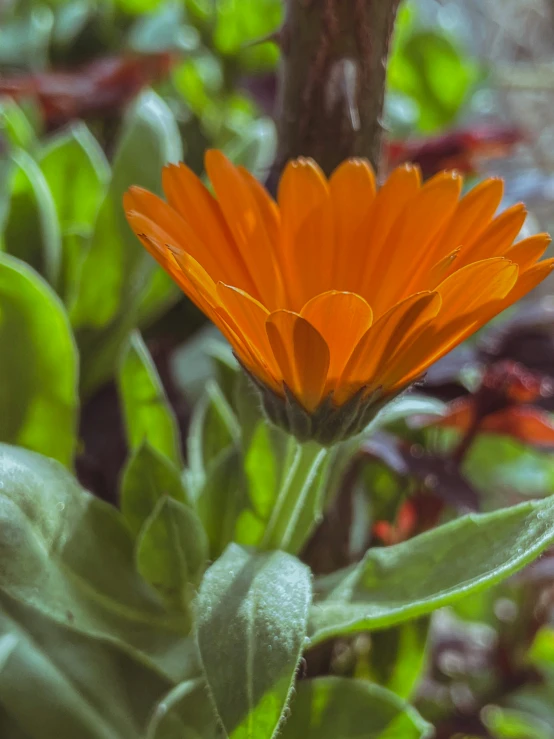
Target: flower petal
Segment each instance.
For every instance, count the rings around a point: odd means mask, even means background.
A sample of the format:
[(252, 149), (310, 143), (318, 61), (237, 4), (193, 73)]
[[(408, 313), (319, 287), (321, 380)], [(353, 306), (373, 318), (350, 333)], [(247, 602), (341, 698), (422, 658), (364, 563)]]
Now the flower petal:
[(341, 405), (364, 385), (377, 387), (380, 381), (379, 368), (383, 368), (387, 361), (390, 352), (411, 332), (434, 316), (440, 307), (440, 299), (436, 293), (425, 292), (410, 296), (393, 307), (368, 329), (359, 342), (347, 363), (337, 385), (334, 400), (337, 405)]
[(431, 268), (437, 262), (436, 255), (430, 247), (433, 241), (456, 208), (462, 184), (462, 178), (456, 172), (443, 172), (429, 180), (407, 206), (390, 233), (375, 271), (372, 291), (367, 297), (377, 316), (381, 315), (405, 296), (417, 292), (414, 286), (419, 284), (422, 277), (426, 278)]
[(368, 228), (372, 204), (376, 194), (375, 174), (369, 163), (362, 159), (349, 159), (341, 164), (330, 177), (329, 184), (333, 214), (336, 241), (333, 271), (333, 286), (338, 290), (349, 290), (359, 284), (360, 270), (364, 262), (364, 252), (360, 249), (359, 230)]
[(504, 255), (513, 262), (519, 265), (520, 273), (525, 271), (539, 260), (546, 250), (551, 241), (551, 237), (545, 233), (541, 233), (524, 239), (513, 245)]
[(311, 413), (320, 403), (325, 385), (329, 366), (329, 350), (325, 341), (316, 329), (302, 317), (290, 311), (280, 310), (271, 314), (266, 323), (266, 330), (276, 360), (280, 367), (284, 381), (299, 402)]
[(518, 266), (503, 258), (496, 258), (471, 264), (454, 273), (438, 286), (437, 290), (442, 300), (441, 308), (437, 316), (418, 338), (417, 342), (406, 351), (403, 356), (397, 356), (394, 374), (389, 374), (387, 387), (393, 390), (408, 384), (418, 377), (433, 363), (478, 329), (500, 311), (500, 302), (512, 289), (518, 277)]
[(216, 150), (208, 150), (205, 157), (206, 170), (218, 198), (218, 202), (229, 229), (232, 233), (239, 252), (248, 268), (257, 292), (253, 295), (263, 303), (272, 307), (282, 304), (282, 282), (271, 243), (266, 231), (257, 203), (248, 185), (240, 173), (222, 153)]
[(325, 339), (330, 351), (330, 363), (327, 381), (328, 385), (339, 377), (354, 349), (363, 335), (372, 324), (372, 310), (365, 300), (356, 294), (347, 292), (330, 291), (312, 298), (302, 309), (301, 314), (321, 335)]
[(523, 204), (516, 204), (498, 215), (483, 232), (476, 237), (462, 249), (459, 257), (454, 265), (454, 269), (459, 269), (470, 263), (494, 257), (505, 255), (516, 237), (520, 232), (526, 218), (527, 212)]
[(371, 297), (374, 285), (379, 280), (376, 265), (381, 261), (383, 248), (393, 226), (409, 201), (413, 199), (420, 189), (421, 179), (420, 170), (415, 166), (408, 163), (395, 169), (389, 176), (377, 193), (371, 210), (369, 227), (361, 226), (357, 233), (356, 240), (362, 253), (366, 257), (362, 261), (363, 267), (360, 271), (359, 281), (356, 286), (352, 285), (350, 289), (360, 294), (372, 305)]

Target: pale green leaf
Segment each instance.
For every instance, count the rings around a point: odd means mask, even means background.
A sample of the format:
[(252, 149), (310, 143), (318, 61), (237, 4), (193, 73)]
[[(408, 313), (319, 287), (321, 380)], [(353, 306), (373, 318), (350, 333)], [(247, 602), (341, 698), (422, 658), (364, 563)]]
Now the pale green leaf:
[(27, 265), (7, 255), (0, 255), (0, 342), (7, 349), (0, 354), (0, 441), (17, 444), (53, 457), (69, 467), (72, 463), (76, 445), (76, 430), (78, 403), (77, 388), (78, 358), (70, 326), (61, 302), (46, 282)]
[(296, 669), (304, 647), (308, 609), (311, 598), (311, 576), (308, 568), (293, 557), (282, 552), (273, 552), (261, 554), (250, 553), (233, 544), (207, 572), (202, 583), (197, 603), (199, 650), (206, 678), (217, 712), (230, 739), (270, 739), (275, 735), (288, 701)]

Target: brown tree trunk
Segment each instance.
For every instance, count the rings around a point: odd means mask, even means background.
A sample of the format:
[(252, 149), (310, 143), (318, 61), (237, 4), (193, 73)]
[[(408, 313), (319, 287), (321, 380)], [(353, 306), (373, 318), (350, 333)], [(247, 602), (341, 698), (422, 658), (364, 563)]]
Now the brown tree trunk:
[(282, 59), (279, 96), (278, 120), (279, 146), (274, 177), (278, 177), (287, 160), (299, 156), (312, 156), (328, 175), (344, 158), (356, 156), (369, 158), (376, 170), (379, 166), (382, 132), (382, 118), (388, 51), (399, 0), (286, 0), (287, 7), (285, 23), (281, 33)]

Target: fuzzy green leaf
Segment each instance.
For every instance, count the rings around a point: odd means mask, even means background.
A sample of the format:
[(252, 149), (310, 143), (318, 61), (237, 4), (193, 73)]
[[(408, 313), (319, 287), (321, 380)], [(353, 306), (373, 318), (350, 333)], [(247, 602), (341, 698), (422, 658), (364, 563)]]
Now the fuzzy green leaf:
[(67, 471), (54, 461), (16, 447), (0, 445), (0, 590), (19, 602), (33, 607), (52, 620), (78, 632), (121, 646), (137, 659), (176, 679), (186, 679), (189, 668), (195, 670), (195, 661), (182, 619), (170, 615), (154, 591), (143, 582), (135, 568), (132, 536), (120, 514), (112, 507), (83, 491)]
[(395, 546), (370, 549), (360, 563), (341, 572), (323, 578), (314, 586), (320, 597), (311, 614), (309, 631), (313, 644), (340, 635), (390, 626), (429, 612), (506, 578), (537, 557), (543, 550), (554, 542), (554, 499), (531, 502), (487, 514), (468, 515)]
[(208, 543), (206, 534), (198, 517), (192, 510), (169, 496), (160, 499), (151, 515), (144, 524), (137, 542), (137, 563), (139, 571), (146, 581), (156, 588), (171, 607), (188, 612), (190, 605), (205, 569), (208, 557)]
[(230, 739), (271, 739), (276, 732), (287, 704), (296, 669), (304, 646), (308, 610), (311, 598), (311, 577), (308, 568), (293, 557), (282, 552), (251, 554), (236, 545), (230, 545), (220, 559), (206, 572), (197, 601), (199, 650), (209, 689), (222, 724)]
[(136, 449), (130, 458), (123, 475), (121, 487), (120, 502), (122, 512), (129, 526), (134, 534), (138, 534), (145, 521), (150, 517), (156, 505), (161, 498), (168, 496), (181, 503), (187, 503), (187, 495), (178, 468), (164, 456), (155, 451), (148, 443), (144, 443)]

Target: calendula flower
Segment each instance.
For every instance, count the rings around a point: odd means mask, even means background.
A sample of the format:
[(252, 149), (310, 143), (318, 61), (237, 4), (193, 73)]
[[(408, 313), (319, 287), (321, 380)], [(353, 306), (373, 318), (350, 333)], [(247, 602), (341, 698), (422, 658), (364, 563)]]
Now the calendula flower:
[(276, 203), (245, 169), (233, 166), (221, 152), (208, 151), (205, 164), (214, 194), (183, 164), (167, 166), (162, 173), (166, 201), (138, 187), (130, 188), (124, 203), (128, 221), (143, 244), (197, 306), (216, 324), (261, 392), (268, 417), (302, 439), (314, 438), (325, 445), (361, 431), (384, 404), (421, 377), (429, 366), (534, 287), (554, 268), (554, 259), (538, 262), (551, 239), (541, 233), (513, 244), (526, 217), (524, 205), (516, 205), (495, 216), (502, 194), (502, 181), (489, 178), (461, 198), (462, 178), (455, 172), (442, 172), (423, 184), (417, 166), (401, 165), (379, 189), (370, 165), (360, 158), (346, 161), (327, 179), (312, 159), (289, 161), (281, 178)]

